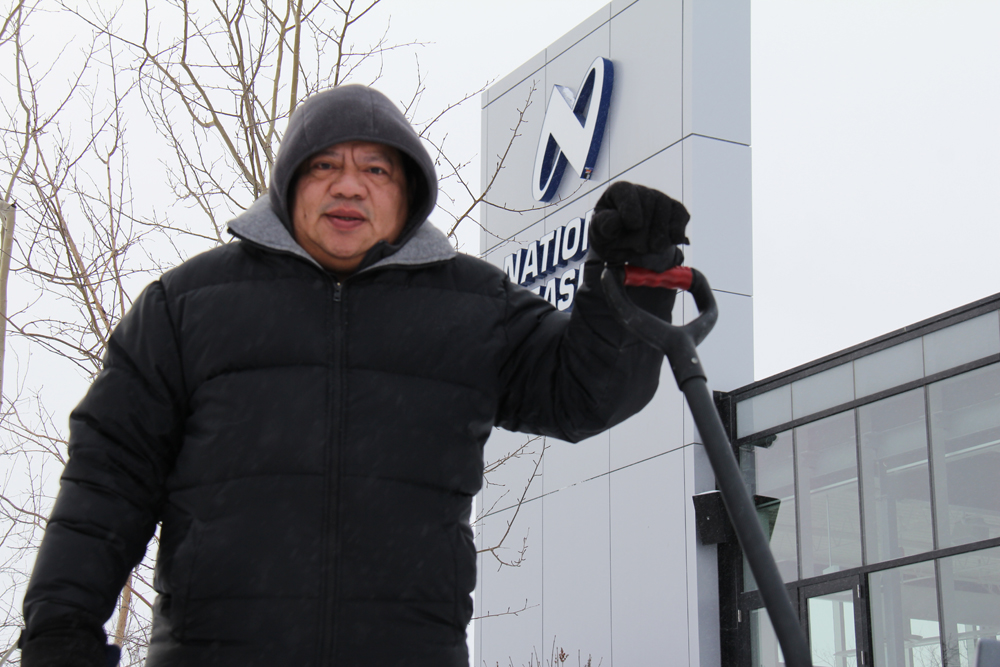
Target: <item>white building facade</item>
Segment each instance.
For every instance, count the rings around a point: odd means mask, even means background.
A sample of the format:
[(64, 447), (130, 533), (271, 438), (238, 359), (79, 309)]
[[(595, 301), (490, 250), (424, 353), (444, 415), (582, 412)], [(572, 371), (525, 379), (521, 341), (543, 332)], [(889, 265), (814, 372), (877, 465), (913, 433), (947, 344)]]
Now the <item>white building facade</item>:
[[(483, 256), (563, 309), (570, 307), (590, 213), (609, 182), (626, 180), (657, 188), (684, 202), (691, 214), (686, 264), (702, 270), (713, 286), (721, 314), (718, 326), (700, 349), (712, 389), (728, 391), (753, 381), (750, 110), (750, 0), (720, 4), (680, 0), (621, 0), (608, 5), (492, 87), (483, 95), (483, 185), (491, 184), (482, 220), (481, 249)], [(652, 403), (638, 415), (606, 433), (577, 444), (496, 431), (486, 447), (487, 464), (511, 457), (487, 475), (488, 483), (478, 500), (479, 583), (476, 595), (475, 665), (545, 664), (556, 647), (595, 665), (720, 664), (718, 571), (715, 545), (703, 545), (696, 537), (692, 495), (715, 489), (714, 477), (682, 398), (665, 363), (660, 388)], [(687, 296), (676, 303), (674, 322), (689, 321), (697, 312)], [(567, 156), (562, 179), (558, 180), (559, 155)]]

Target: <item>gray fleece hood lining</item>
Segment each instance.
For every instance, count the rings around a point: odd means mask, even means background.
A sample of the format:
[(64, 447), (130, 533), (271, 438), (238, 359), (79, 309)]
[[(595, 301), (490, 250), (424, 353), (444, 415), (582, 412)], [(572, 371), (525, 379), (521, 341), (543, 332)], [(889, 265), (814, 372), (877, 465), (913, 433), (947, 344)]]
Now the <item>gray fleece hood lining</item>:
[[(239, 238), (275, 251), (296, 255), (318, 267), (324, 268), (296, 242), (287, 228), (273, 211), (269, 196), (265, 195), (258, 199), (244, 212), (228, 224), (229, 232)], [(425, 221), (396, 252), (363, 269), (359, 273), (380, 267), (395, 266), (417, 266), (451, 259), (458, 254), (442, 231)]]

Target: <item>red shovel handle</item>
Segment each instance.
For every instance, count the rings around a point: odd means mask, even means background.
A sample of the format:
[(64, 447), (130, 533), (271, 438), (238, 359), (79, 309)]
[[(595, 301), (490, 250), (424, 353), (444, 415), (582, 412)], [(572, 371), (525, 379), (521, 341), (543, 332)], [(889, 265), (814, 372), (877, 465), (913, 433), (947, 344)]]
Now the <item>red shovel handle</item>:
[(684, 266), (678, 266), (661, 273), (640, 267), (627, 265), (625, 269), (625, 286), (632, 286), (656, 287), (674, 289), (689, 290), (692, 284), (693, 276), (691, 268)]

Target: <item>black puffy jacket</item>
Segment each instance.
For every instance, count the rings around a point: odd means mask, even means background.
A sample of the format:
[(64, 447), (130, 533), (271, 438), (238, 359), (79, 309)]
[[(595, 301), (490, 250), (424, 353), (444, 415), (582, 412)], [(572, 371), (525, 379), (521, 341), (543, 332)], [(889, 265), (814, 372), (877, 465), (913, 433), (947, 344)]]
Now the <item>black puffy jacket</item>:
[[(610, 313), (599, 289), (579, 288), (572, 317), (509, 281), (503, 272), (479, 260), (457, 254), (442, 234), (424, 223), (437, 195), (433, 162), (401, 113), (382, 94), (361, 86), (344, 86), (312, 96), (294, 112), (276, 159), (269, 193), (230, 225), (240, 241), (205, 253), (166, 273), (139, 297), (111, 335), (103, 370), (71, 417), (70, 456), (25, 599), (24, 665), (104, 667), (104, 624), (131, 569), (139, 562), (158, 522), (162, 524), (154, 585), (158, 593), (148, 660), (150, 667), (220, 665), (467, 666), (466, 634), (475, 579), (475, 552), (469, 522), (471, 499), (481, 487), (484, 444), (494, 425), (576, 441), (600, 431), (642, 408), (656, 389), (661, 355), (623, 332)], [(289, 216), (296, 170), (317, 149), (356, 139), (395, 146), (408, 160), (409, 219), (399, 239), (370, 248), (358, 272), (340, 283), (293, 241)], [(597, 286), (597, 264), (586, 268), (584, 283)], [(662, 300), (660, 315), (668, 315), (672, 294)]]
[[(614, 320), (599, 289), (580, 288), (572, 315), (560, 313), (483, 261), (455, 253), (442, 234), (424, 224), (397, 253), (341, 282), (315, 264), (296, 244), (263, 199), (231, 226), (242, 241), (205, 253), (166, 273), (143, 293), (112, 335), (104, 368), (71, 418), (70, 458), (25, 601), (28, 635), (69, 622), (99, 624), (109, 617), (128, 572), (140, 559), (158, 521), (162, 524), (155, 585), (158, 591), (148, 665), (186, 665), (468, 665), (465, 630), (471, 616), (476, 556), (469, 524), (470, 502), (481, 486), (483, 446), (494, 425), (575, 441), (598, 432), (639, 410), (656, 390), (661, 354), (628, 336)], [(585, 283), (595, 284), (597, 266), (587, 266)]]

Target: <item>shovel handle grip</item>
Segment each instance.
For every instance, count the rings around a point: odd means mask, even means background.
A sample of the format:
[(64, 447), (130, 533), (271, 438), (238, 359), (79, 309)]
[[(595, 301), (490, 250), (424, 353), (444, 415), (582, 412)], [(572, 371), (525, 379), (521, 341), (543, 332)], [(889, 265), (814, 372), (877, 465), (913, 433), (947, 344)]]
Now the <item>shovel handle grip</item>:
[(658, 287), (671, 289), (690, 290), (693, 279), (693, 273), (691, 267), (681, 266), (673, 267), (667, 271), (660, 273), (641, 267), (626, 265), (625, 270), (625, 276), (624, 285), (629, 286)]

